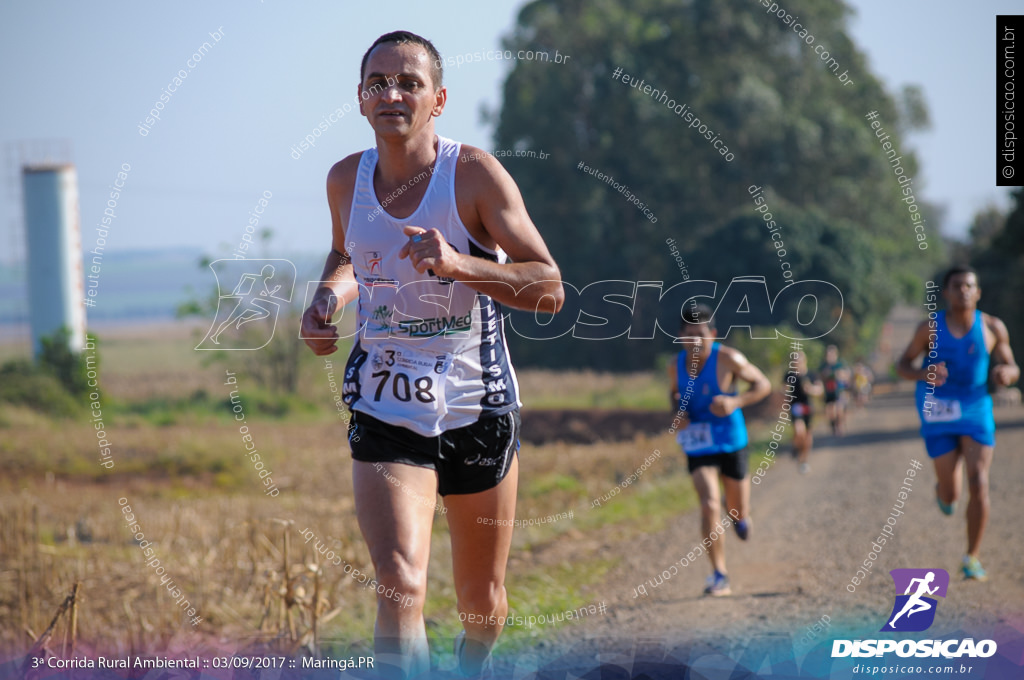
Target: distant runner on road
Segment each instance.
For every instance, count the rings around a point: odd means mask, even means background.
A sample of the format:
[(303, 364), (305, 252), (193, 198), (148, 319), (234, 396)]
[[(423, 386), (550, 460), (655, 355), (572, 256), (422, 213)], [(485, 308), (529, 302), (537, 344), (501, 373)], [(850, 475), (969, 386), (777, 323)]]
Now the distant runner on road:
[[(917, 381), (916, 401), (928, 455), (933, 459), (938, 481), (936, 487), (937, 502), (943, 514), (952, 515), (962, 487), (962, 471), (966, 463), (969, 491), (967, 510), (968, 545), (961, 569), (965, 578), (984, 580), (988, 577), (977, 556), (989, 514), (989, 471), (994, 454), (995, 434), (992, 399), (987, 390), (990, 373), (996, 384), (1009, 387), (1019, 379), (1020, 371), (1013, 357), (1005, 324), (999, 319), (976, 309), (981, 292), (975, 271), (967, 266), (955, 266), (945, 274), (941, 289), (948, 308), (921, 322), (896, 367), (901, 377)], [(920, 369), (912, 365), (921, 354), (925, 356)]]
[(875, 377), (869, 366), (862, 360), (855, 362), (852, 372), (853, 389), (856, 406), (862, 409), (870, 400), (871, 394)]
[(793, 395), (794, 399), (792, 405), (793, 427), (793, 442), (794, 452), (797, 458), (801, 474), (807, 474), (810, 470), (808, 459), (813, 443), (812, 421), (813, 407), (810, 396), (819, 396), (824, 392), (821, 384), (808, 377), (806, 355), (801, 351), (793, 353), (797, 356), (789, 364), (789, 368), (784, 380), (786, 384), (793, 385)]
[[(687, 464), (700, 499), (702, 536), (714, 570), (704, 591), (707, 595), (722, 596), (731, 594), (725, 561), (724, 535), (711, 536), (713, 528), (720, 519), (721, 507), (719, 483), (723, 484), (729, 513), (734, 519), (737, 533), (741, 540), (747, 540), (750, 531), (749, 507), (750, 481), (747, 473), (748, 435), (741, 408), (759, 402), (771, 393), (771, 385), (765, 375), (740, 352), (714, 341), (717, 334), (713, 324), (711, 309), (704, 305), (697, 305), (683, 312), (680, 333), (685, 348), (669, 366), (673, 406), (681, 416), (677, 439), (687, 457)], [(747, 382), (751, 387), (741, 395), (736, 386), (740, 380)]]
[(824, 387), (826, 414), (830, 421), (833, 434), (841, 437), (845, 432), (845, 410), (847, 397), (846, 393), (849, 383), (849, 371), (844, 362), (839, 359), (839, 351), (837, 345), (828, 345), (824, 362), (817, 373)]

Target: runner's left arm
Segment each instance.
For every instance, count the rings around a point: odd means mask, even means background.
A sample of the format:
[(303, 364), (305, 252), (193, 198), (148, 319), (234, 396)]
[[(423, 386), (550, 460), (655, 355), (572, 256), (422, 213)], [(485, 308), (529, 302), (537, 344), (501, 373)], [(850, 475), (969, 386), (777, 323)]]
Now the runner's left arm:
[(1008, 331), (1004, 323), (997, 317), (989, 316), (989, 326), (995, 336), (996, 342), (990, 353), (995, 366), (991, 369), (996, 382), (1002, 386), (1007, 387), (1017, 382), (1020, 376), (1020, 370), (1015, 361), (1009, 340)]
[(824, 386), (817, 375), (812, 376), (811, 374), (807, 374), (807, 380), (805, 383), (805, 390), (808, 395), (819, 397), (824, 395)]
[[(755, 366), (749, 362), (743, 354), (730, 348), (724, 351), (724, 355), (730, 363), (730, 368), (735, 377), (748, 383), (750, 388), (743, 393), (735, 396), (725, 395), (719, 395), (713, 398), (710, 409), (713, 414), (720, 417), (727, 416), (736, 410), (759, 402), (771, 393), (771, 383), (763, 373)], [(724, 350), (720, 350), (720, 361)]]
[(735, 366), (734, 371), (735, 375), (749, 384), (750, 388), (742, 394), (737, 397), (739, 403), (737, 407), (742, 408), (759, 402), (768, 396), (773, 389), (770, 382), (763, 372), (747, 360), (745, 356), (737, 351), (733, 358)]
[(405, 227), (405, 233), (409, 240), (398, 254), (400, 258), (408, 257), (417, 271), (432, 270), (438, 276), (451, 278), (489, 296), (501, 304), (520, 309), (556, 313), (562, 306), (564, 295), (560, 272), (543, 239), (528, 214), (518, 187), (498, 161), (488, 154), (466, 154), (473, 149), (467, 148), (459, 160), (456, 185), (456, 199), (467, 229), (486, 245), (488, 241), (498, 245), (509, 257), (512, 262), (503, 264), (457, 252), (448, 244), (438, 230), (414, 226)]

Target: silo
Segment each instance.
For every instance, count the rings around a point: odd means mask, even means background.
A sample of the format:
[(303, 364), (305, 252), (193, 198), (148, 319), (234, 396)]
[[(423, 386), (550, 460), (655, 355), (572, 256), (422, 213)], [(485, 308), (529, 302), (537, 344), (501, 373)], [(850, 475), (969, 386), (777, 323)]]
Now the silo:
[(28, 262), (29, 314), (34, 355), (41, 351), (40, 339), (66, 326), (70, 332), (69, 346), (73, 352), (81, 352), (85, 343), (85, 319), (82, 257), (80, 240), (79, 199), (75, 167), (70, 164), (41, 164), (22, 166), (24, 209)]

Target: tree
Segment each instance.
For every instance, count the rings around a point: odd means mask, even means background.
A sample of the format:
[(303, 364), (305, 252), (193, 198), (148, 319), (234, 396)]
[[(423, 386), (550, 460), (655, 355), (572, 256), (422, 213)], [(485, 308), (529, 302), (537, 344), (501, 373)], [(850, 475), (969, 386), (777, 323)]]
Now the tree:
[[(99, 368), (99, 353), (95, 352), (89, 356), (93, 359), (89, 362), (83, 352), (72, 352), (69, 342), (70, 332), (67, 327), (62, 327), (50, 335), (40, 338), (41, 350), (35, 362), (27, 359), (17, 359), (6, 362), (0, 367), (0, 401), (63, 417), (81, 416), (90, 400), (85, 395), (102, 393), (100, 386), (89, 386), (89, 373), (95, 376)], [(100, 343), (94, 334), (86, 334), (87, 343), (94, 348)]]
[(1018, 188), (1011, 193), (1015, 205), (1006, 217), (990, 206), (976, 214), (971, 229), (971, 264), (977, 270), (982, 291), (982, 298), (979, 304), (985, 311), (1002, 319), (1006, 325), (1010, 336), (1011, 346), (1018, 363), (1024, 355), (1024, 318), (1020, 313), (1020, 301), (1024, 299), (1024, 189)]
[[(919, 248), (905, 196), (866, 114), (875, 111), (917, 193), (923, 188), (914, 153), (900, 141), (907, 131), (928, 125), (927, 111), (918, 89), (906, 88), (898, 101), (886, 92), (844, 29), (849, 8), (838, 0), (796, 0), (786, 5), (838, 65), (835, 74), (799, 33), (751, 0), (563, 0), (536, 0), (524, 6), (504, 47), (569, 55), (561, 63), (519, 60), (505, 82), (502, 108), (496, 117), (496, 148), (545, 150), (550, 159), (510, 158), (506, 162), (567, 281), (579, 287), (601, 279), (680, 281), (680, 271), (664, 242), (676, 239), (692, 278), (717, 280), (720, 292), (737, 276), (764, 275), (773, 294), (786, 285), (780, 266), (785, 259), (796, 280), (819, 279), (837, 284), (846, 298), (843, 321), (830, 339), (851, 351), (870, 343), (893, 302), (909, 297), (942, 255), (936, 210), (917, 199), (914, 208), (925, 213), (932, 238), (926, 251)], [(523, 362), (552, 366), (599, 366), (623, 370), (649, 368), (657, 350), (670, 348), (669, 342), (619, 340), (589, 344), (567, 338), (543, 343), (524, 342), (510, 333), (513, 355)], [(751, 187), (759, 187), (786, 246), (782, 258), (753, 200)], [(613, 177), (647, 206), (656, 222), (612, 186), (579, 170), (581, 163)], [(658, 313), (645, 301), (637, 301), (634, 316)], [(731, 162), (713, 141), (728, 147)]]
[[(98, 355), (91, 365), (87, 365), (87, 360), (82, 352), (73, 352), (70, 347), (70, 330), (66, 327), (62, 327), (51, 335), (40, 338), (41, 350), (38, 357), (38, 363), (41, 370), (51, 373), (70, 394), (77, 397), (92, 392), (99, 392), (98, 388), (89, 387), (88, 371), (93, 370), (98, 371)], [(95, 335), (86, 334), (87, 344), (96, 345), (97, 339)]]

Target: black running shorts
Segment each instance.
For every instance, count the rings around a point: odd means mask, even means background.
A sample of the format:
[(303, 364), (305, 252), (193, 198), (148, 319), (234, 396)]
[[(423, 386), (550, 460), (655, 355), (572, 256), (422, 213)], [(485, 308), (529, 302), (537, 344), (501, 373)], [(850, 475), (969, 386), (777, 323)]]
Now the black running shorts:
[(691, 455), (687, 456), (688, 471), (692, 474), (698, 467), (711, 466), (717, 467), (722, 475), (737, 480), (742, 480), (747, 476), (748, 460), (748, 451), (745, 447), (737, 451), (726, 453), (718, 453), (695, 456)]
[(485, 419), (467, 426), (447, 431), (438, 436), (426, 437), (399, 426), (389, 424), (358, 411), (353, 412), (349, 427), (349, 441), (353, 460), (372, 463), (398, 463), (436, 470), (439, 495), (478, 493), (495, 487), (504, 479), (519, 448), (520, 415), (518, 409), (499, 416)]

